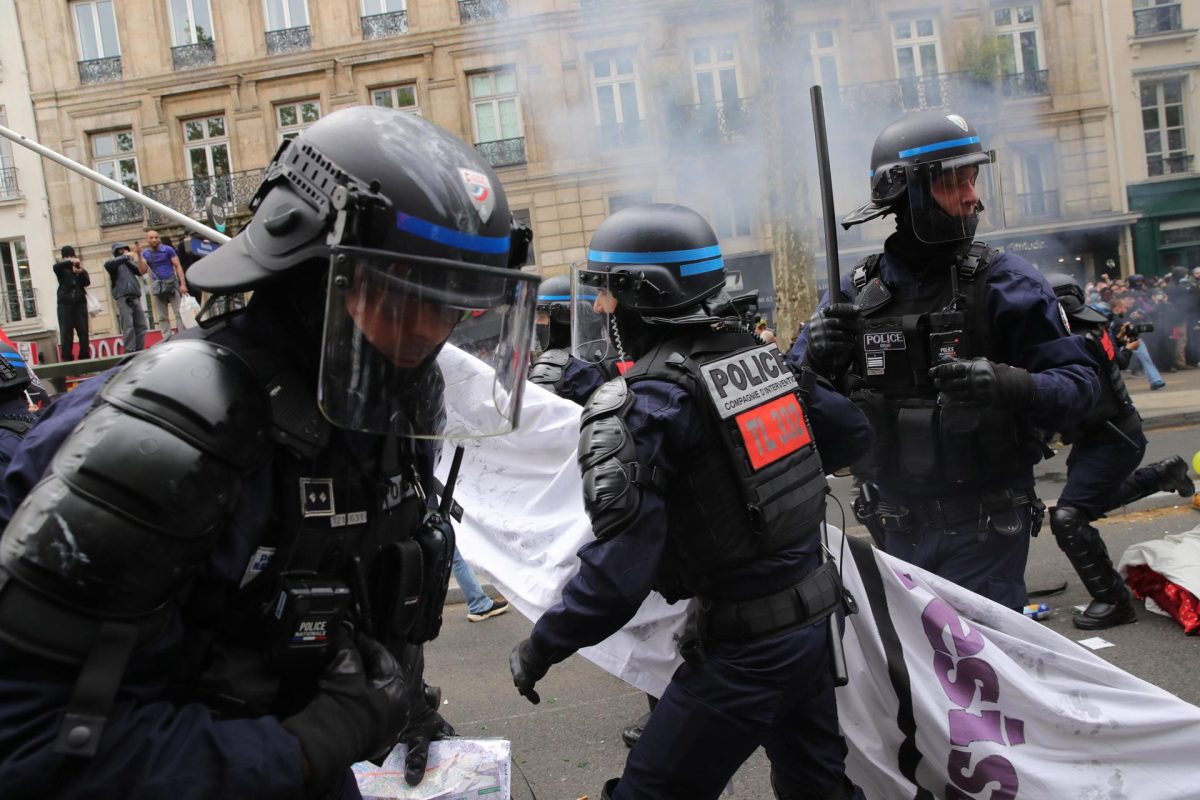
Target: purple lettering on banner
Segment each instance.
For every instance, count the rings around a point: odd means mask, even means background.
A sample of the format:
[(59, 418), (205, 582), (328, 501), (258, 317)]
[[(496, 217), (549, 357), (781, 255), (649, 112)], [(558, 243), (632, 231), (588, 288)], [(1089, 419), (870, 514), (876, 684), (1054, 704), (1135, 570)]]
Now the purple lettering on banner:
[(1008, 741), (1010, 745), (1015, 746), (1025, 743), (1024, 730), (1024, 724), (1023, 720), (1012, 718), (1005, 718), (1005, 725)]
[(980, 716), (961, 709), (954, 709), (949, 712), (949, 727), (951, 744), (958, 747), (965, 747), (976, 741), (991, 741), (1002, 745), (1005, 744), (1002, 733), (1003, 714), (997, 710), (984, 710)]
[(893, 568), (894, 573), (907, 590), (911, 590), (915, 588), (916, 584), (908, 574)]
[(956, 611), (947, 603), (939, 598), (934, 598), (925, 608), (922, 613), (922, 623), (929, 642), (935, 651), (950, 654), (943, 639), (943, 630), (949, 630), (954, 644), (955, 655), (960, 656), (974, 655), (984, 648), (984, 639), (978, 631), (959, 617)]
[(976, 795), (985, 789), (989, 784), (998, 783), (999, 787), (990, 791), (986, 796), (977, 800), (1016, 800), (1019, 784), (1018, 777), (1011, 763), (1003, 757), (994, 755), (983, 758), (976, 764), (973, 772), (967, 773), (970, 768), (971, 753), (960, 750), (952, 750), (949, 759), (950, 774), (955, 784), (946, 786), (946, 800), (976, 800), (970, 795)]
[[(999, 681), (994, 669), (986, 662), (977, 658), (963, 658), (956, 662), (946, 653), (934, 653), (934, 667), (938, 678), (947, 697), (962, 708), (968, 708), (973, 704), (978, 686), (981, 701), (996, 702), (999, 696)], [(955, 677), (952, 681), (949, 674), (953, 669)]]

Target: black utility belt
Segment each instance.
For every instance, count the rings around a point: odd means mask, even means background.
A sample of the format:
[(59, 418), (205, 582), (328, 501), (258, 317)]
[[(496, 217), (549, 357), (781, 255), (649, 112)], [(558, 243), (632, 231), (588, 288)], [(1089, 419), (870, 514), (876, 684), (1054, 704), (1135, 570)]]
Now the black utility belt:
[(1124, 442), (1130, 437), (1143, 430), (1142, 418), (1138, 412), (1135, 410), (1120, 417), (1081, 428), (1075, 439), (1075, 443), (1082, 444), (1107, 444), (1115, 442)]
[[(910, 533), (928, 529), (949, 529), (969, 521), (978, 523), (982, 529), (1022, 507), (1040, 505), (1034, 489), (1007, 489), (999, 491), (958, 498), (924, 500), (902, 505), (880, 501), (874, 513), (875, 521), (883, 530), (893, 533)], [(1001, 524), (1001, 533), (1007, 532), (1004, 528), (1017, 528), (1015, 524)]]
[(843, 592), (837, 568), (833, 561), (829, 561), (810, 573), (797, 584), (774, 594), (746, 601), (722, 603), (713, 602), (705, 613), (706, 639), (712, 642), (744, 642), (811, 625), (823, 620), (833, 613), (842, 601)]

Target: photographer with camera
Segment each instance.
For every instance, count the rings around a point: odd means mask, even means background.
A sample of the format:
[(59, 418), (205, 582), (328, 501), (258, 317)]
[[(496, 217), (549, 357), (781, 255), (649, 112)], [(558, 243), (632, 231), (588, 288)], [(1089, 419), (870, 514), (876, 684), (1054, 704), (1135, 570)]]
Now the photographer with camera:
[[(113, 296), (115, 300), (126, 353), (136, 352), (144, 349), (147, 330), (147, 320), (142, 305), (143, 284), (140, 277), (149, 270), (144, 264), (137, 261), (130, 254), (130, 248), (125, 242), (116, 242), (112, 247), (113, 258), (105, 262), (104, 266), (110, 278)], [(140, 250), (140, 242), (135, 241), (134, 246)]]
[(1143, 373), (1147, 379), (1151, 390), (1158, 390), (1165, 387), (1166, 383), (1154, 362), (1148, 349), (1141, 340), (1141, 335), (1155, 330), (1153, 323), (1144, 321), (1144, 312), (1133, 305), (1128, 295), (1123, 295), (1114, 301), (1110, 312), (1101, 312), (1111, 314), (1109, 323), (1112, 335), (1123, 347), (1124, 359), (1121, 363), (1121, 370), (1129, 367), (1131, 357), (1137, 359)]
[(90, 285), (90, 277), (71, 245), (64, 245), (61, 249), (61, 259), (52, 266), (59, 285), (57, 292), (59, 335), (62, 362), (74, 360), (73, 343), (77, 335), (79, 343), (79, 358), (86, 359), (90, 357), (86, 287)]

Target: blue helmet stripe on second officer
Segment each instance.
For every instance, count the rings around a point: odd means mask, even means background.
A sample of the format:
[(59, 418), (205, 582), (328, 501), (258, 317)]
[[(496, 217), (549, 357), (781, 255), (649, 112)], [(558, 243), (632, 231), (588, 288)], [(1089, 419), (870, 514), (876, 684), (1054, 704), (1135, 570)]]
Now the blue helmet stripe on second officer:
[(722, 254), (719, 245), (714, 246), (687, 250), (644, 252), (606, 252), (589, 249), (588, 256), (589, 260), (601, 263), (614, 264), (663, 264), (669, 262), (683, 262), (718, 257)]

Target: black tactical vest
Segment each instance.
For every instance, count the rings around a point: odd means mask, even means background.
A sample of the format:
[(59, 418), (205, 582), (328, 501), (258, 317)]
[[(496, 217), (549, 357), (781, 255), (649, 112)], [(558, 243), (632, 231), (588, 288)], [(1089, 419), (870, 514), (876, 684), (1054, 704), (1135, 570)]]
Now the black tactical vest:
[(656, 587), (669, 599), (711, 593), (711, 573), (782, 550), (816, 533), (824, 515), (826, 481), (795, 378), (775, 345), (762, 345), (749, 333), (710, 333), (694, 338), (672, 340), (655, 347), (626, 372), (625, 379), (633, 387), (642, 380), (658, 380), (682, 386), (702, 409), (700, 446), (679, 458), (682, 468), (667, 486), (670, 546)]
[(954, 280), (946, 280), (942, 292), (928, 299), (898, 300), (880, 276), (881, 255), (870, 256), (854, 269), (855, 302), (863, 316), (864, 328), (847, 383), (850, 397), (865, 413), (877, 434), (871, 450), (851, 468), (856, 477), (877, 481), (886, 490), (912, 498), (938, 497), (988, 485), (989, 475), (1016, 473), (1028, 463), (1020, 444), (1034, 435), (1028, 424), (1004, 409), (982, 408), (955, 403), (939, 406), (937, 393), (928, 374), (929, 368), (948, 361), (991, 356), (991, 340), (984, 294), (986, 275), (994, 251), (975, 241), (960, 260)]
[(1062, 432), (1063, 441), (1068, 443), (1086, 441), (1094, 437), (1116, 436), (1105, 423), (1111, 422), (1126, 434), (1140, 425), (1140, 419), (1133, 408), (1132, 400), (1125, 384), (1116, 358), (1118, 346), (1105, 326), (1088, 325), (1081, 333), (1089, 351), (1100, 367), (1097, 371), (1101, 392), (1096, 404), (1079, 422)]

